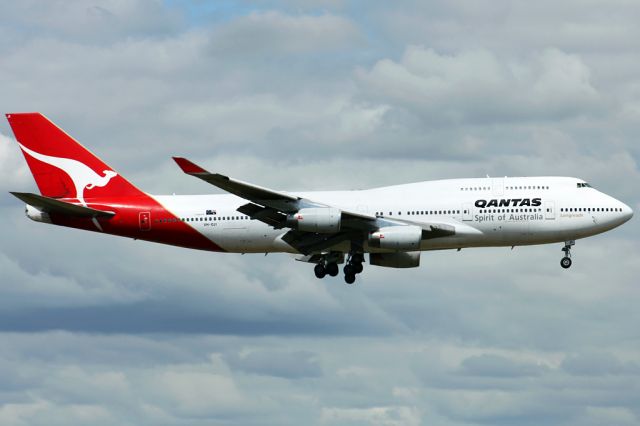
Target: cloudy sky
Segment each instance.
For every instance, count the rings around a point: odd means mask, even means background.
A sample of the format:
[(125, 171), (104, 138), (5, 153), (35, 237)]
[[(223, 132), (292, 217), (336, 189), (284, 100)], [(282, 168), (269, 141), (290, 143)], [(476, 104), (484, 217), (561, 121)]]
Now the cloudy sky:
[[(4, 119), (0, 125), (0, 307), (0, 425), (209, 425), (214, 424), (423, 425), (636, 425), (640, 422), (639, 227), (637, 217), (620, 229), (576, 243), (573, 268), (560, 269), (561, 245), (507, 249), (478, 249), (424, 254), (420, 269), (398, 271), (368, 267), (356, 286), (345, 286), (341, 278), (316, 281), (311, 268), (284, 255), (232, 255), (203, 253), (37, 224), (24, 218), (23, 205), (6, 192), (37, 190)], [(270, 187), (292, 190), (360, 188), (437, 178), (530, 175), (575, 175), (640, 210), (640, 2), (627, 0), (455, 1), (237, 0), (203, 1), (115, 0), (93, 1), (4, 1), (0, 6), (0, 112), (41, 111), (149, 193), (210, 193), (214, 189), (181, 173), (169, 156), (185, 155), (215, 170)]]

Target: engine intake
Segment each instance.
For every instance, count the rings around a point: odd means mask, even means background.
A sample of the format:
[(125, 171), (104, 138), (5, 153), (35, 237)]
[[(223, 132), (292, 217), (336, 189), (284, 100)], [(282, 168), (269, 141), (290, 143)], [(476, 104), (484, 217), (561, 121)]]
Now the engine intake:
[(341, 220), (341, 210), (329, 207), (325, 208), (304, 208), (295, 213), (287, 215), (287, 225), (295, 229), (306, 232), (329, 233), (335, 233), (340, 230)]
[(420, 250), (420, 244), (422, 237), (422, 228), (414, 225), (399, 225), (397, 226), (382, 227), (377, 231), (370, 234), (368, 241), (370, 247), (398, 251), (411, 251)]

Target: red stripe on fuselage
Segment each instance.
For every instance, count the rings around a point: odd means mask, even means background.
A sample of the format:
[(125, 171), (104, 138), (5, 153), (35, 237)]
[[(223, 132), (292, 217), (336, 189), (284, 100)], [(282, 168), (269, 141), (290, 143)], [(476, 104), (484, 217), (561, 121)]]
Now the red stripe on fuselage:
[[(96, 218), (102, 230), (98, 229), (92, 218), (81, 218), (59, 215), (54, 213), (50, 214), (52, 223), (58, 225), (143, 240), (194, 249), (220, 252), (224, 250), (205, 236), (169, 211), (156, 200), (146, 194), (141, 196), (86, 199), (88, 207), (116, 213), (112, 218)], [(141, 224), (141, 213), (149, 213), (148, 226)], [(77, 200), (68, 200), (61, 200), (77, 203)], [(155, 219), (165, 219), (161, 222), (156, 222)]]

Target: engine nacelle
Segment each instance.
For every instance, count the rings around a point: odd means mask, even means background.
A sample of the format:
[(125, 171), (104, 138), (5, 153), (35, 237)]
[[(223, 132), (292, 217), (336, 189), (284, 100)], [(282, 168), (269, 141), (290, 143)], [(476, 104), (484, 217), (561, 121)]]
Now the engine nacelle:
[(382, 227), (377, 231), (370, 234), (368, 241), (370, 247), (384, 249), (399, 251), (413, 251), (420, 250), (420, 244), (422, 237), (422, 228), (414, 225), (400, 225), (396, 226)]
[(420, 252), (406, 252), (384, 253), (370, 253), (370, 264), (384, 267), (399, 268), (409, 268), (418, 267), (420, 263)]
[(304, 208), (293, 214), (288, 215), (287, 220), (287, 225), (293, 228), (301, 231), (323, 233), (334, 233), (339, 231), (341, 223), (341, 210), (334, 208), (327, 207), (327, 208), (319, 207), (321, 208)]
[(35, 222), (51, 223), (51, 220), (49, 214), (38, 209), (30, 205), (26, 205), (25, 212), (26, 216), (32, 220), (37, 221)]

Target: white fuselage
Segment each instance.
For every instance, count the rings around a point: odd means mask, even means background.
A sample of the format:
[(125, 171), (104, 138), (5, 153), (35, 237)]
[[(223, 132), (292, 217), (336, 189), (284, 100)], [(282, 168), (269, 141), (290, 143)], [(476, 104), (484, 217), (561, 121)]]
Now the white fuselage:
[[(628, 206), (612, 197), (584, 185), (580, 179), (561, 177), (523, 177), (519, 178), (492, 178), (439, 180), (353, 191), (331, 191), (295, 193), (322, 203), (351, 211), (389, 219), (399, 219), (420, 224), (433, 222), (449, 224), (457, 230), (453, 236), (422, 240), (421, 250), (492, 246), (509, 246), (551, 243), (579, 239), (607, 231), (629, 220), (633, 213)], [(187, 196), (158, 196), (154, 197), (170, 211), (228, 252), (252, 253), (263, 252), (298, 252), (281, 238), (289, 229), (276, 229), (259, 221), (251, 219), (236, 211), (246, 200), (228, 194)], [(162, 227), (162, 218), (152, 218), (152, 226)], [(385, 251), (364, 246), (366, 252)], [(348, 247), (336, 246), (336, 250), (348, 251)]]

